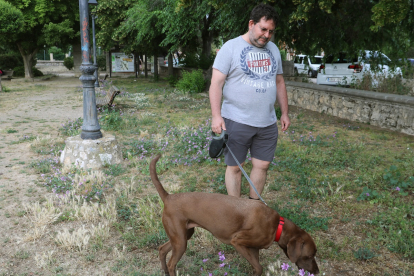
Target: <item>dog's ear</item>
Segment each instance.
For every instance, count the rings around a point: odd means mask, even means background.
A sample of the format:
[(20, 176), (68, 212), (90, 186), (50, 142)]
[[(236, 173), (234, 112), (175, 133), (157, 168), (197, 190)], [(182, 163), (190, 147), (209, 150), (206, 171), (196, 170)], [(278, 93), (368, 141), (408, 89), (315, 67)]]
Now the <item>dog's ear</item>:
[(292, 263), (296, 263), (301, 255), (301, 253), (304, 242), (302, 238), (297, 237), (290, 240), (287, 246), (287, 253), (288, 257)]

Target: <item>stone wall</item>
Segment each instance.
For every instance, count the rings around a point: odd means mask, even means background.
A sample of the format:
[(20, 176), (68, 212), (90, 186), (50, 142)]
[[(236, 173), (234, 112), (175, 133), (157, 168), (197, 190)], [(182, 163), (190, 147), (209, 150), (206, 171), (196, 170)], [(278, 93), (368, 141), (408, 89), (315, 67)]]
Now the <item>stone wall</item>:
[(360, 90), (337, 87), (325, 86), (308, 83), (303, 83), (290, 81), (286, 81), (287, 92), (288, 92), (289, 105), (292, 105), (354, 121), (368, 123), (372, 125), (411, 135), (414, 135), (414, 97)]
[(64, 66), (63, 63), (63, 61), (53, 60), (54, 61), (48, 60), (37, 60), (36, 66)]

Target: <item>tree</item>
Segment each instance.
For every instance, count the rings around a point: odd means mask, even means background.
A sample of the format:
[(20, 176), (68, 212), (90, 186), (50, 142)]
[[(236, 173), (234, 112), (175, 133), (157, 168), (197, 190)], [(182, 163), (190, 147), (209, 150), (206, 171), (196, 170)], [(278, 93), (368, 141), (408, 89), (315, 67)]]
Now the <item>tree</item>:
[(281, 17), (281, 25), (276, 35), (291, 47), (305, 53), (314, 53), (321, 48), (327, 53), (334, 53), (340, 51), (346, 51), (355, 53), (361, 50), (381, 50), (388, 49), (396, 54), (400, 55), (406, 50), (409, 40), (413, 33), (413, 0), (326, 0), (322, 1), (306, 0), (294, 0), (290, 1), (279, 1), (277, 5), (282, 10)]
[(1, 22), (0, 33), (0, 42), (13, 46), (14, 45), (19, 51), (23, 58), (26, 78), (32, 78), (33, 74), (32, 70), (34, 58), (39, 49), (43, 48), (43, 45), (67, 45), (75, 38), (78, 33), (74, 29), (79, 29), (79, 8), (77, 2), (69, 1), (57, 1), (37, 0), (33, 1), (23, 0), (0, 0), (0, 10), (2, 11), (0, 15)]

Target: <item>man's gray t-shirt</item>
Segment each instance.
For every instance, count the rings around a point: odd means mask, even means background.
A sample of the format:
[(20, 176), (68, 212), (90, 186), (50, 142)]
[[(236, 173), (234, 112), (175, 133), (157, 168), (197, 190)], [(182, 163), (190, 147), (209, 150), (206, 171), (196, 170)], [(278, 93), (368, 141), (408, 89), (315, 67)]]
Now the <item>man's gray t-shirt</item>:
[(277, 46), (272, 42), (268, 42), (265, 47), (261, 48), (256, 47), (248, 43), (240, 36), (225, 43), (216, 56), (213, 67), (227, 76), (225, 84), (223, 88), (223, 102), (221, 112), (222, 117), (229, 119), (233, 121), (255, 127), (266, 127), (273, 124), (277, 121), (274, 105), (276, 100), (276, 74), (283, 74), (281, 57)]

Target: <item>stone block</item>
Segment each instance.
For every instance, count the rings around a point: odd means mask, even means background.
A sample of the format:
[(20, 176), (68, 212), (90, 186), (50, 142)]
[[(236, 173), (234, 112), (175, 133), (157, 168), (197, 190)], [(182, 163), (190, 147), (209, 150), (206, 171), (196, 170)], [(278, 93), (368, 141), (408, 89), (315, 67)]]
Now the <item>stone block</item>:
[(122, 162), (122, 154), (121, 149), (118, 145), (116, 138), (112, 135), (103, 133), (103, 137), (96, 140), (85, 140), (81, 139), (80, 135), (72, 137), (70, 137), (65, 141), (66, 145), (60, 157), (60, 163), (65, 167), (76, 166), (83, 169), (99, 169), (106, 165), (118, 164)]

